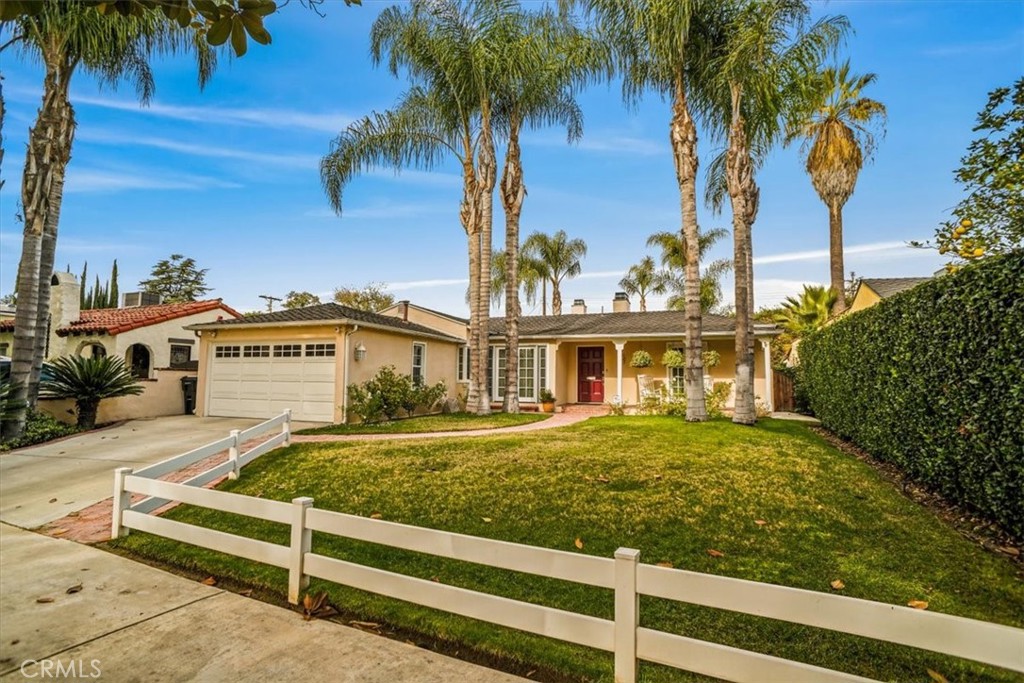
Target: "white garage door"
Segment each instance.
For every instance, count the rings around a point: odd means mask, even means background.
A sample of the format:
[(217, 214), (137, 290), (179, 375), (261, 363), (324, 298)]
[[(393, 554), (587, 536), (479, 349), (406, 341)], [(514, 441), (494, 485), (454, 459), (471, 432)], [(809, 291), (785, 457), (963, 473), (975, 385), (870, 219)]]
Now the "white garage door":
[(209, 384), (208, 414), (213, 416), (270, 418), (290, 408), (294, 420), (329, 422), (334, 420), (336, 351), (334, 342), (323, 340), (287, 342), (256, 342), (244, 344), (214, 344)]

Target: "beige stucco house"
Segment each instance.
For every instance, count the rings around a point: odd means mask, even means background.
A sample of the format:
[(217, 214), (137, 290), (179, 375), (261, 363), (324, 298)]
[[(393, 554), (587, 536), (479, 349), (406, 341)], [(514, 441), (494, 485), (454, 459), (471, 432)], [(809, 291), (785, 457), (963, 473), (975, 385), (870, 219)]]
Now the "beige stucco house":
[[(521, 404), (539, 403), (541, 390), (548, 389), (554, 394), (558, 405), (621, 402), (626, 405), (636, 405), (640, 400), (639, 374), (648, 376), (647, 388), (674, 390), (681, 386), (681, 372), (658, 364), (662, 356), (670, 348), (684, 349), (685, 315), (679, 311), (632, 312), (627, 295), (619, 292), (611, 303), (611, 313), (589, 313), (585, 302), (576, 299), (569, 314), (557, 316), (527, 316), (520, 318), (520, 365), (519, 393)], [(718, 366), (707, 370), (705, 384), (734, 380), (735, 355), (734, 350), (735, 326), (732, 318), (706, 314), (703, 319), (704, 349), (717, 351), (721, 357)], [(755, 394), (770, 410), (773, 404), (769, 341), (780, 332), (775, 326), (756, 324), (755, 329)], [(410, 320), (466, 339), (467, 320), (405, 302), (400, 302), (383, 312), (393, 315), (407, 314)], [(487, 379), (492, 398), (497, 403), (503, 399), (505, 359), (504, 316), (490, 319), (489, 337), (491, 341)], [(468, 382), (469, 350), (464, 344), (458, 354), (457, 379), (462, 385)], [(630, 367), (632, 355), (640, 349), (649, 352), (656, 364), (643, 370)], [(731, 407), (734, 398), (731, 394), (726, 405)]]
[(465, 339), (465, 325), (457, 326), (453, 335), (441, 330), (442, 324), (429, 326), (413, 321), (419, 316), (417, 307), (397, 308), (389, 315), (358, 310), (334, 303), (330, 303), (189, 326), (199, 337), (199, 379), (196, 415), (265, 418), (291, 408), (293, 419), (317, 422), (345, 422), (348, 418), (346, 386), (369, 380), (386, 364), (429, 384), (444, 380), (450, 389), (456, 389), (458, 351)]
[[(50, 310), (51, 322), (46, 354), (47, 359), (71, 355), (90, 357), (97, 355), (121, 357), (129, 369), (143, 383), (144, 393), (138, 396), (104, 400), (100, 405), (98, 419), (100, 423), (129, 419), (184, 413), (181, 378), (197, 375), (198, 344), (195, 335), (184, 326), (239, 317), (238, 313), (218, 299), (192, 302), (130, 306), (108, 309), (80, 310), (80, 287), (76, 277), (68, 273), (55, 273), (51, 285)], [(39, 400), (38, 407), (64, 421), (73, 421), (70, 400)], [(0, 355), (8, 355), (13, 346), (14, 319), (0, 320)]]
[(907, 277), (903, 278), (865, 278), (860, 281), (850, 305), (846, 312), (848, 314), (873, 306), (882, 300), (931, 280), (931, 277)]

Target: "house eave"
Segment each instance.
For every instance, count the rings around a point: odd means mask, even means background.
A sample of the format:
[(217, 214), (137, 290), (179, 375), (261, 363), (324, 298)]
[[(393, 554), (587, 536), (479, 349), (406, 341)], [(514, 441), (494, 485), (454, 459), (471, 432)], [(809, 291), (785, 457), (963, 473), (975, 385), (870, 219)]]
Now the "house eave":
[(201, 332), (240, 329), (320, 327), (357, 327), (363, 329), (372, 329), (395, 333), (412, 337), (433, 339), (453, 343), (465, 343), (461, 339), (438, 333), (433, 334), (416, 330), (406, 330), (389, 326), (343, 318), (334, 319), (299, 321), (259, 322), (202, 323), (185, 326), (184, 329)]

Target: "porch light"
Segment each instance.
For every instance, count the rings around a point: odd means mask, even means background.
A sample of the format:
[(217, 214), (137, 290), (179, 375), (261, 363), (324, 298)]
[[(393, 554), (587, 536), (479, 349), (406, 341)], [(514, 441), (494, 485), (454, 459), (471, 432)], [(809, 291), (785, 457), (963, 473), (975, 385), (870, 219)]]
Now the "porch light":
[(360, 343), (355, 347), (354, 352), (354, 357), (355, 361), (359, 362), (365, 359), (367, 351), (366, 347)]

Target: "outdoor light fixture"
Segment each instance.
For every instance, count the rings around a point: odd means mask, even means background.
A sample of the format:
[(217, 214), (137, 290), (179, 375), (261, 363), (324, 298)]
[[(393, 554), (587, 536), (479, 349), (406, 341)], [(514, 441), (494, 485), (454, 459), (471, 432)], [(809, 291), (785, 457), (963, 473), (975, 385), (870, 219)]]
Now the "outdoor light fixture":
[(361, 361), (365, 359), (367, 350), (360, 342), (355, 348), (354, 353), (354, 357), (356, 361)]

